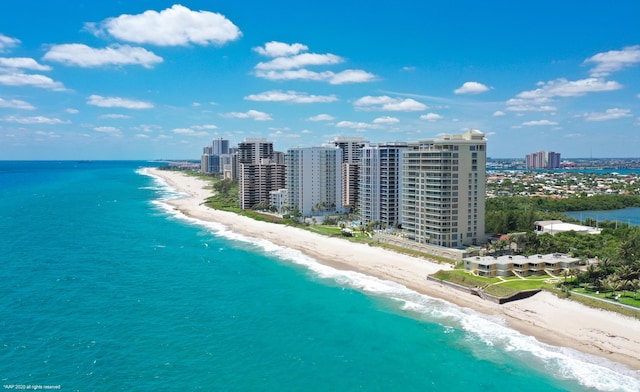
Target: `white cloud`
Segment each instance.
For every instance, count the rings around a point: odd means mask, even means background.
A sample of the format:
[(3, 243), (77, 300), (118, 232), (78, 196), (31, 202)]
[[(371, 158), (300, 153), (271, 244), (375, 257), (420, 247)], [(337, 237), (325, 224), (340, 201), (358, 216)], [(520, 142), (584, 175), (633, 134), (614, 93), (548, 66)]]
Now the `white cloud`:
[(341, 121), (336, 124), (336, 127), (342, 128), (363, 129), (381, 129), (380, 125), (367, 123), (363, 122), (343, 121)]
[(0, 120), (6, 122), (10, 122), (22, 124), (47, 124), (51, 125), (62, 124), (69, 124), (71, 121), (66, 121), (56, 118), (50, 118), (41, 116), (25, 117), (8, 116), (1, 119)]
[(308, 118), (309, 121), (331, 121), (335, 119), (336, 118), (332, 116), (327, 114), (318, 114), (320, 115), (313, 116)]
[(493, 116), (496, 117), (505, 116), (506, 114), (505, 112), (501, 111), (498, 110), (493, 113)]
[(373, 123), (376, 124), (394, 124), (400, 122), (400, 120), (398, 118), (389, 116), (382, 116), (384, 117), (379, 117), (373, 120)]
[(485, 133), (485, 136), (490, 137), (488, 136), (493, 136), (497, 134), (496, 132), (489, 132)]
[(541, 103), (549, 100), (528, 100), (516, 98), (509, 100), (506, 102), (507, 106), (506, 110), (511, 111), (515, 111), (519, 112), (530, 111), (538, 112), (549, 111), (556, 111), (557, 109), (555, 106), (547, 105)]
[(279, 57), (296, 55), (301, 52), (308, 51), (308, 46), (298, 43), (290, 44), (274, 41), (270, 41), (272, 42), (265, 43), (264, 47), (254, 47), (253, 50), (262, 55), (270, 57)]
[(293, 91), (270, 90), (259, 94), (254, 94), (244, 97), (245, 100), (268, 102), (281, 102), (304, 103), (324, 103), (337, 101), (338, 99), (335, 95), (321, 96)]
[(2, 98), (0, 98), (0, 108), (22, 109), (23, 110), (31, 110), (35, 109), (35, 107), (29, 103), (25, 101), (13, 99), (11, 100), (6, 100)]
[(128, 115), (118, 114), (103, 114), (105, 115), (101, 115), (100, 118), (107, 119), (128, 119), (132, 117)]
[(9, 37), (2, 34), (0, 34), (0, 53), (6, 52), (20, 44), (21, 41), (15, 38)]
[(79, 113), (79, 110), (78, 110), (74, 108), (68, 108), (64, 110), (66, 111), (66, 112), (70, 114), (75, 114)]
[(87, 104), (96, 106), (101, 107), (112, 108), (116, 107), (120, 108), (133, 109), (147, 109), (152, 108), (155, 106), (149, 102), (133, 100), (117, 97), (104, 97), (97, 95), (91, 95), (88, 100)]
[(630, 109), (626, 109), (612, 108), (613, 109), (608, 109), (604, 112), (597, 112), (587, 113), (584, 118), (588, 121), (603, 121), (616, 119), (628, 117), (632, 117), (633, 116)]
[(517, 97), (522, 99), (543, 101), (557, 96), (564, 97), (582, 96), (592, 92), (612, 91), (620, 89), (624, 86), (615, 81), (606, 81), (600, 78), (590, 78), (574, 81), (569, 81), (563, 78), (550, 81), (537, 83), (541, 87), (537, 89), (519, 93)]
[(188, 136), (207, 136), (210, 134), (207, 132), (202, 131), (198, 132), (189, 128), (179, 128), (177, 129), (173, 129), (172, 132), (176, 134)]
[(520, 126), (547, 126), (558, 125), (558, 123), (554, 121), (544, 120), (536, 120), (534, 121), (523, 122)]
[(302, 68), (307, 66), (328, 65), (338, 64), (344, 61), (344, 59), (338, 56), (331, 54), (304, 53), (288, 57), (278, 57), (267, 62), (261, 62), (256, 65), (254, 69), (263, 70), (284, 70)]
[(303, 130), (299, 133), (304, 134), (312, 134), (313, 132), (309, 130), (305, 129), (306, 130)]
[(584, 63), (595, 63), (596, 65), (591, 71), (591, 76), (598, 77), (606, 76), (613, 72), (618, 71), (626, 67), (630, 67), (640, 62), (640, 45), (626, 47), (621, 50), (615, 50), (599, 53), (585, 60)]
[(470, 82), (466, 82), (459, 88), (454, 90), (454, 94), (477, 94), (485, 92), (489, 90), (489, 87), (481, 83), (472, 81)]
[(114, 18), (107, 19), (97, 24), (90, 24), (84, 25), (87, 29), (97, 34), (107, 33), (120, 40), (138, 43), (147, 43), (162, 46), (185, 46), (190, 44), (205, 45), (221, 45), (239, 38), (242, 34), (238, 27), (222, 14), (205, 11), (193, 11), (186, 7), (177, 4), (160, 12), (149, 10), (137, 15), (130, 15), (124, 14)]
[(20, 71), (13, 71), (15, 72), (0, 73), (0, 84), (15, 86), (28, 86), (53, 90), (56, 91), (66, 91), (64, 85), (60, 82), (55, 81), (49, 77), (37, 74), (26, 74)]
[(272, 118), (269, 114), (262, 112), (254, 110), (250, 110), (246, 112), (238, 112), (222, 113), (221, 116), (227, 118), (240, 118), (244, 119), (249, 118), (258, 121), (265, 121), (272, 120)]
[(371, 73), (361, 70), (348, 69), (337, 73), (332, 76), (329, 80), (329, 84), (337, 85), (349, 83), (360, 83), (367, 82), (371, 81), (375, 79), (375, 75)]
[(429, 113), (425, 115), (421, 115), (420, 118), (422, 120), (431, 121), (431, 122), (439, 120), (444, 118), (443, 116), (435, 113)]
[(215, 125), (211, 124), (207, 124), (203, 125), (196, 125), (189, 127), (196, 130), (212, 130), (217, 129), (219, 128)]
[(140, 65), (146, 68), (151, 68), (158, 63), (164, 62), (162, 58), (143, 48), (126, 45), (113, 45), (103, 49), (93, 48), (83, 44), (62, 44), (60, 45), (53, 45), (43, 57), (43, 59), (60, 63), (71, 66), (88, 67), (98, 67), (108, 65)]
[(93, 128), (95, 132), (103, 133), (115, 136), (121, 136), (122, 134), (120, 129), (115, 127), (107, 126), (100, 126), (102, 127), (97, 127)]
[(414, 66), (405, 66), (401, 68), (401, 71), (407, 72), (411, 72), (416, 70), (416, 67)]
[(367, 82), (374, 79), (375, 75), (362, 70), (348, 70), (337, 73), (330, 71), (317, 72), (304, 69), (297, 69), (299, 70), (267, 71), (258, 70), (255, 74), (258, 77), (270, 80), (300, 80), (325, 81), (335, 85), (349, 83)]
[(48, 71), (52, 68), (49, 66), (39, 64), (35, 59), (29, 58), (18, 57), (14, 58), (0, 57), (0, 66), (10, 68), (21, 69), (25, 69), (39, 71)]
[(419, 102), (412, 99), (393, 98), (388, 96), (365, 96), (353, 102), (356, 109), (368, 111), (369, 110), (392, 111), (403, 111), (407, 112), (412, 111), (419, 111), (426, 110), (427, 106)]

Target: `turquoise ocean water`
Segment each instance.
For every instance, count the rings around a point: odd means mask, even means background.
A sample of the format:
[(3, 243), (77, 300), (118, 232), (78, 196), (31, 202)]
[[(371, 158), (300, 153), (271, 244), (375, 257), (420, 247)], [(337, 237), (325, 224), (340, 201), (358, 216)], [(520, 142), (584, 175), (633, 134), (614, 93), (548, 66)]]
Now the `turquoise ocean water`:
[(20, 387), (59, 387), (63, 390), (97, 391), (202, 390), (400, 391), (421, 390), (468, 391), (640, 390), (640, 373), (605, 360), (563, 348), (548, 346), (505, 327), (503, 321), (412, 292), (402, 286), (351, 272), (338, 271), (321, 265), (296, 251), (235, 234), (218, 225), (186, 218), (162, 202), (181, 195), (144, 172), (145, 162), (0, 162), (0, 314), (0, 379), (5, 389)]

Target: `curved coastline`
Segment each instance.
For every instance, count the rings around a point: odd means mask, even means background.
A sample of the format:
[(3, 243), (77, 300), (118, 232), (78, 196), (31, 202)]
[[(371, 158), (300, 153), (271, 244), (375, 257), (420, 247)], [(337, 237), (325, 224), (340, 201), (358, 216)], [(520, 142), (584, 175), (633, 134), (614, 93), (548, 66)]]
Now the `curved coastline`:
[(179, 192), (191, 196), (165, 201), (170, 205), (187, 216), (205, 221), (218, 223), (237, 233), (253, 238), (264, 239), (280, 246), (297, 250), (323, 264), (337, 269), (354, 271), (398, 283), (414, 291), (492, 316), (498, 316), (505, 320), (507, 326), (525, 335), (534, 337), (541, 342), (560, 347), (566, 347), (616, 362), (636, 371), (636, 377), (640, 379), (640, 321), (614, 313), (593, 308), (543, 292), (527, 299), (502, 305), (498, 305), (426, 280), (426, 276), (446, 267), (436, 262), (404, 255), (384, 249), (346, 242), (342, 239), (326, 237), (293, 227), (257, 221), (230, 212), (215, 210), (205, 206), (202, 201), (211, 195), (212, 191), (203, 187), (207, 185), (203, 180), (176, 172), (145, 168), (148, 174), (162, 179)]

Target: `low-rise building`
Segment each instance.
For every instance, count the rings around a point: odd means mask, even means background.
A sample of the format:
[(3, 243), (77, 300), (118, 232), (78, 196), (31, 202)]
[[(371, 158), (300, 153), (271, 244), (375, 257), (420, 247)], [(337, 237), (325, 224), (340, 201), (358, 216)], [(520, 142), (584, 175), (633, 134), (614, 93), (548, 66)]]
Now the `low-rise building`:
[(534, 222), (535, 228), (535, 232), (538, 234), (548, 233), (552, 235), (561, 232), (574, 231), (580, 234), (601, 234), (601, 229), (596, 228), (588, 226), (579, 225), (570, 223), (566, 223), (559, 220), (551, 220), (549, 221), (538, 221)]
[(556, 253), (555, 254), (523, 256), (519, 255), (493, 257), (495, 256), (481, 256), (469, 257), (464, 259), (464, 267), (466, 271), (485, 277), (529, 276), (544, 275), (557, 276), (562, 274), (566, 270), (578, 267), (581, 260), (564, 254)]

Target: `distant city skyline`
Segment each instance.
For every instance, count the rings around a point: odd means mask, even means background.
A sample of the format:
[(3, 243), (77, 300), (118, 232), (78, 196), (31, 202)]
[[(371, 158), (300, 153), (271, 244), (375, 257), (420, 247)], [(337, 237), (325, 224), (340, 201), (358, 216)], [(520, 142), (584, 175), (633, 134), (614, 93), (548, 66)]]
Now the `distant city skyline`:
[(543, 0), (533, 4), (509, 3), (491, 4), (463, 1), (434, 3), (414, 1), (367, 4), (329, 0), (320, 5), (288, 0), (272, 2), (138, 0), (134, 2), (28, 1), (6, 3), (0, 16), (0, 159), (199, 159), (203, 147), (222, 137), (234, 145), (246, 138), (268, 138), (279, 152), (292, 147), (318, 146), (339, 137), (361, 137), (373, 143), (417, 141), (477, 129), (487, 136), (487, 156), (493, 158), (521, 158), (535, 150), (561, 151), (563, 158), (640, 157), (640, 32), (636, 21), (640, 6), (636, 1), (623, 0), (608, 8), (592, 0), (577, 5)]

